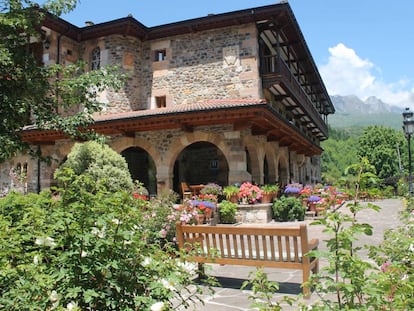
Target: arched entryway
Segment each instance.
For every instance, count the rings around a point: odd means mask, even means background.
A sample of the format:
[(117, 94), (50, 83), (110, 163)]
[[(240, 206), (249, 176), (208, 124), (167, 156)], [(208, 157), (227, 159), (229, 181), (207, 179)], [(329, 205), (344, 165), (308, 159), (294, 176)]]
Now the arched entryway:
[(125, 159), (128, 165), (129, 170), (132, 178), (135, 182), (137, 180), (142, 183), (149, 192), (150, 195), (156, 195), (157, 191), (156, 174), (156, 167), (154, 162), (150, 155), (144, 149), (137, 147), (130, 147), (121, 152), (121, 154)]
[(185, 182), (190, 185), (194, 185), (211, 183), (215, 183), (219, 185), (224, 186), (228, 184), (228, 173), (229, 169), (227, 160), (221, 150), (214, 144), (207, 142), (196, 142), (183, 149), (176, 159), (174, 166), (174, 172), (173, 183), (174, 191), (180, 194), (180, 188), (181, 182)]

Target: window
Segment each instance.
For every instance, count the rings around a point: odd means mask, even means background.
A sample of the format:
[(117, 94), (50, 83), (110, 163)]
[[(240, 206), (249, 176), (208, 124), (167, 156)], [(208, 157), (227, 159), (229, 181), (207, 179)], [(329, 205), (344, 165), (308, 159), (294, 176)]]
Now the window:
[(100, 49), (101, 48), (97, 47), (93, 49), (91, 53), (91, 70), (95, 70), (100, 69)]
[(157, 62), (163, 61), (166, 60), (166, 49), (161, 49), (163, 50), (156, 50), (154, 54), (154, 61)]
[(156, 103), (156, 107), (159, 108), (165, 108), (166, 106), (166, 96), (157, 96), (156, 98), (155, 96)]

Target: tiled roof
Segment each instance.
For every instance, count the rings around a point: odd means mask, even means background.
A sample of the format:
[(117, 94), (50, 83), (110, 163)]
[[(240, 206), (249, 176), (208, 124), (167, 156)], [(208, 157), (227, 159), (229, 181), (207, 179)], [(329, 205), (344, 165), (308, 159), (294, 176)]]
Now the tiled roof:
[(262, 106), (267, 104), (266, 100), (262, 99), (221, 99), (219, 100), (211, 100), (190, 104), (183, 104), (162, 108), (148, 109), (112, 114), (103, 114), (94, 117), (95, 122), (104, 122), (116, 120), (131, 119), (142, 117), (150, 117), (160, 115), (167, 115), (190, 112), (213, 111), (223, 109), (234, 109), (244, 107), (253, 107)]

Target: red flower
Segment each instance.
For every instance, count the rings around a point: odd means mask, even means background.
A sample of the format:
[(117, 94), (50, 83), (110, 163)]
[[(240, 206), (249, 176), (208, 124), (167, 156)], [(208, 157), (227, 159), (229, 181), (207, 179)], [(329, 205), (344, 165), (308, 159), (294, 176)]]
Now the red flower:
[(147, 196), (136, 193), (133, 193), (133, 197), (136, 199), (146, 200), (148, 199)]

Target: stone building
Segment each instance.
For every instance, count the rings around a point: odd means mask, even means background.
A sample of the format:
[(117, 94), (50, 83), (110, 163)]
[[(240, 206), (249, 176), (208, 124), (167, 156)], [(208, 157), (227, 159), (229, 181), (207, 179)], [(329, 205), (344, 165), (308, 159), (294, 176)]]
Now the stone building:
[[(48, 16), (42, 28), (45, 34), (41, 55), (44, 65), (56, 63), (67, 64), (81, 59), (88, 62), (89, 70), (116, 63), (129, 78), (121, 92), (107, 91), (99, 95), (104, 107), (102, 113), (95, 116), (95, 131), (110, 136), (109, 145), (126, 158), (133, 178), (142, 181), (153, 195), (167, 187), (180, 193), (180, 183), (199, 184), (214, 182), (223, 186), (244, 181), (252, 181), (258, 184), (273, 183), (285, 184), (290, 182), (313, 183), (320, 181), (320, 142), (328, 138), (327, 117), (334, 109), (295, 17), (288, 3), (279, 4), (208, 16), (155, 27), (146, 27), (131, 16), (99, 24), (90, 24), (80, 28), (61, 19)], [(9, 175), (10, 167), (27, 172), (24, 182), (29, 192), (46, 188), (53, 184), (53, 172), (68, 154), (74, 142), (56, 132), (48, 132), (33, 129), (23, 132), (24, 140), (37, 147), (42, 154), (57, 160), (47, 164), (24, 155), (11, 159), (0, 167), (3, 186), (8, 186), (14, 180)]]

